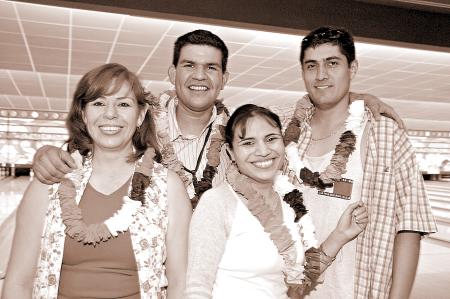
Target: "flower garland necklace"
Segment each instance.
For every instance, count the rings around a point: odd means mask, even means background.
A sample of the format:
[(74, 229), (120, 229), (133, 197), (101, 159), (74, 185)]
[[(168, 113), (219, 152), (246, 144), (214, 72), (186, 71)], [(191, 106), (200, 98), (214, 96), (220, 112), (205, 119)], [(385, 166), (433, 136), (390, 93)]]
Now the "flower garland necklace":
[(155, 156), (155, 150), (150, 147), (136, 164), (129, 189), (128, 195), (123, 197), (123, 205), (114, 215), (102, 223), (92, 224), (88, 225), (83, 221), (82, 212), (78, 206), (92, 172), (92, 157), (88, 156), (82, 164), (82, 157), (78, 151), (75, 151), (72, 156), (76, 162), (78, 169), (66, 175), (59, 185), (57, 192), (60, 202), (62, 221), (66, 227), (65, 232), (68, 236), (82, 243), (95, 246), (101, 242), (106, 242), (112, 237), (117, 237), (119, 232), (125, 232), (129, 227), (137, 210), (149, 200), (148, 195), (145, 191), (150, 185), (153, 172), (153, 160)]
[(349, 115), (345, 122), (345, 130), (340, 137), (332, 157), (330, 163), (323, 172), (313, 172), (304, 166), (298, 155), (298, 142), (301, 130), (301, 126), (310, 121), (314, 112), (314, 107), (310, 101), (307, 95), (297, 102), (296, 108), (293, 116), (286, 129), (284, 137), (284, 141), (286, 148), (286, 153), (288, 168), (293, 171), (306, 184), (321, 190), (333, 186), (333, 183), (340, 180), (342, 176), (346, 171), (346, 166), (349, 158), (355, 149), (356, 141), (356, 134), (360, 133), (364, 117), (364, 101), (360, 100), (355, 101), (350, 104), (348, 109)]
[[(314, 234), (314, 228), (311, 217), (307, 215), (307, 211), (303, 203), (302, 193), (293, 185), (289, 183), (288, 177), (279, 173), (274, 181), (273, 194), (268, 198), (259, 193), (257, 188), (254, 186), (255, 181), (245, 175), (241, 174), (234, 163), (227, 169), (227, 180), (235, 192), (247, 199), (247, 207), (252, 214), (257, 218), (276, 246), (283, 259), (285, 267), (283, 269), (287, 284), (298, 285), (303, 283), (305, 279), (303, 272), (304, 257), (305, 249), (317, 246), (317, 241)], [(300, 230), (296, 229), (289, 229), (284, 222), (283, 217), (282, 204), (279, 198), (282, 198), (293, 210), (295, 214), (294, 222), (298, 223)]]
[[(160, 141), (161, 147), (162, 164), (168, 168), (176, 172), (182, 180), (187, 190), (194, 209), (195, 208), (201, 196), (204, 192), (212, 187), (212, 182), (217, 172), (217, 169), (220, 163), (220, 154), (222, 147), (225, 142), (225, 126), (229, 118), (229, 111), (221, 100), (216, 100), (215, 105), (217, 112), (217, 116), (212, 127), (210, 137), (211, 141), (206, 154), (207, 160), (207, 164), (203, 172), (202, 177), (199, 181), (195, 174), (188, 175), (182, 162), (178, 159), (170, 139), (169, 132), (168, 110), (167, 107), (170, 100), (176, 100), (176, 95), (171, 91), (166, 91), (158, 98), (151, 96), (149, 98), (150, 107), (155, 123), (157, 135)], [(206, 145), (208, 140), (204, 140)]]

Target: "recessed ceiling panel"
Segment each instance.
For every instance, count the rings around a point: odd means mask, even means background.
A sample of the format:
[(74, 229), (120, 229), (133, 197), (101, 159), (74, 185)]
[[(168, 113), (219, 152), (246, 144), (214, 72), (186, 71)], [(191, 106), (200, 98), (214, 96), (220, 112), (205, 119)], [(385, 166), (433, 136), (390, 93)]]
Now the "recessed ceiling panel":
[[(195, 29), (207, 29), (219, 35), (225, 42), (230, 50), (228, 68), (231, 74), (229, 82), (221, 94), (233, 106), (249, 101), (265, 104), (284, 102), (292, 103), (306, 91), (301, 78), (301, 70), (298, 59), (301, 36), (262, 31), (206, 25), (196, 23), (138, 17), (129, 15), (88, 11), (76, 9), (52, 7), (27, 3), (0, 0), (0, 71), (0, 91), (4, 96), (0, 98), (0, 108), (28, 109), (48, 106), (52, 109), (64, 111), (68, 109), (75, 86), (81, 76), (94, 67), (112, 61), (124, 64), (132, 71), (138, 71), (146, 87), (158, 93), (171, 86), (167, 76), (167, 70), (172, 61), (173, 45), (178, 36)], [(402, 105), (394, 106), (405, 118), (417, 118), (421, 114), (414, 114), (402, 109), (405, 103), (425, 103), (424, 107), (431, 109), (439, 108), (441, 113), (450, 111), (450, 51), (429, 51), (356, 42), (359, 69), (352, 85), (355, 90), (374, 94), (388, 102), (403, 100)], [(17, 71), (26, 71), (28, 77), (15, 75)], [(441, 103), (445, 106), (425, 105), (431, 102)], [(7, 70), (11, 73), (16, 85), (10, 80)]]

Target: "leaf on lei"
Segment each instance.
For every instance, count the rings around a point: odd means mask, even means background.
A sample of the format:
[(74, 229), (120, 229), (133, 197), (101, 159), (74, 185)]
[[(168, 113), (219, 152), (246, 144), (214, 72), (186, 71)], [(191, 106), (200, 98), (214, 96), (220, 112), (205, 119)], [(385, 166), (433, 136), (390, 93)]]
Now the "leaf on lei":
[(300, 177), (304, 183), (310, 186), (315, 187), (321, 190), (334, 186), (332, 182), (324, 181), (321, 179), (320, 174), (319, 172), (313, 172), (307, 168), (305, 167), (301, 169), (300, 173)]
[(104, 223), (107, 227), (110, 233), (115, 237), (117, 237), (118, 233), (128, 230), (129, 226), (133, 219), (133, 216), (141, 205), (141, 201), (132, 200), (127, 196), (123, 196), (123, 204), (120, 210), (119, 210), (111, 217), (107, 219)]
[(284, 261), (284, 266), (283, 270), (287, 283), (292, 284), (301, 284), (303, 277), (303, 270), (302, 263), (299, 263), (297, 256), (299, 255), (303, 256), (303, 247), (301, 242), (295, 242), (289, 230), (284, 223), (281, 201), (278, 199), (278, 195), (275, 191), (272, 198), (266, 198), (257, 191), (253, 186), (253, 181), (249, 178), (239, 173), (236, 167), (232, 165), (228, 168), (227, 177), (228, 181), (235, 191), (247, 199), (247, 206), (249, 210), (259, 221), (263, 227), (265, 232), (269, 233), (269, 237), (273, 241)]
[(82, 213), (76, 204), (74, 199), (76, 195), (75, 185), (73, 183), (70, 179), (63, 179), (60, 184), (58, 191), (59, 196), (63, 222), (66, 227), (65, 232), (68, 236), (79, 242), (83, 242), (83, 244), (88, 244), (95, 245), (103, 241), (107, 241), (112, 236), (108, 229), (104, 223), (98, 224), (92, 224), (87, 226), (83, 220)]
[(319, 177), (325, 183), (332, 183), (340, 179), (342, 174), (346, 173), (346, 166), (349, 158), (352, 153), (355, 149), (356, 142), (356, 138), (355, 134), (351, 131), (346, 131), (340, 136), (339, 142), (336, 146), (335, 151), (331, 159), (330, 163)]
[(274, 189), (278, 194), (294, 211), (296, 215), (294, 222), (298, 222), (302, 216), (307, 213), (306, 207), (304, 206), (302, 193), (298, 190), (296, 186), (289, 182), (289, 178), (285, 175), (282, 175), (280, 171), (275, 178), (274, 185)]
[(283, 138), (285, 146), (289, 145), (292, 142), (296, 143), (298, 140), (301, 132), (300, 127), (302, 123), (306, 122), (310, 119), (312, 115), (314, 110), (314, 106), (309, 99), (308, 95), (306, 95), (297, 101), (295, 110), (293, 116), (288, 125), (286, 129), (284, 134), (284, 138)]
[(302, 239), (304, 247), (306, 250), (312, 247), (318, 247), (318, 241), (315, 237), (315, 227), (313, 223), (312, 217), (308, 214), (304, 214), (300, 219), (299, 222), (300, 228), (300, 232)]
[(316, 283), (322, 272), (324, 272), (326, 268), (324, 264), (320, 262), (321, 258), (320, 250), (314, 247), (310, 247), (305, 253), (305, 270), (304, 274), (305, 274), (302, 286), (303, 292), (307, 292), (313, 288)]
[(300, 129), (300, 123), (297, 119), (293, 118), (289, 123), (285, 131), (283, 139), (284, 143), (285, 146), (289, 145), (292, 142), (296, 142), (299, 138), (301, 130)]
[(217, 168), (207, 164), (204, 171), (203, 172), (203, 176), (201, 180), (199, 181), (198, 182), (196, 178), (194, 178), (193, 183), (195, 194), (191, 201), (194, 210), (197, 205), (200, 198), (203, 193), (208, 190), (212, 187), (212, 181), (217, 171)]
[[(91, 157), (87, 158), (83, 167), (73, 171), (71, 175), (63, 179), (60, 184), (57, 191), (60, 202), (62, 221), (66, 227), (65, 232), (68, 236), (80, 242), (94, 246), (101, 242), (105, 242), (113, 236), (115, 237), (119, 234), (117, 233), (127, 231), (137, 210), (146, 200), (147, 193), (145, 191), (150, 184), (153, 173), (153, 166), (155, 154), (154, 149), (149, 148), (136, 164), (129, 193), (134, 198), (132, 199), (124, 195), (122, 207), (111, 217), (104, 222), (88, 225), (83, 221), (82, 212), (77, 203), (77, 199), (83, 194), (77, 194), (76, 189), (80, 187), (84, 175), (92, 172), (92, 166)], [(80, 160), (75, 151), (72, 155), (76, 161)]]
[[(223, 101), (222, 99), (218, 99), (215, 101), (215, 105), (217, 110), (217, 114), (219, 115), (223, 113), (226, 115), (230, 115), (230, 114), (227, 108), (223, 103)], [(226, 125), (226, 122), (225, 123)]]
[(210, 145), (206, 152), (207, 161), (207, 165), (203, 172), (200, 181), (188, 174), (184, 170), (182, 162), (178, 160), (175, 151), (168, 135), (169, 127), (168, 114), (167, 107), (170, 100), (177, 100), (175, 91), (165, 91), (160, 95), (159, 99), (152, 104), (152, 110), (161, 147), (162, 164), (168, 168), (176, 172), (182, 180), (186, 188), (194, 206), (197, 204), (198, 200), (203, 192), (211, 188), (213, 178), (217, 172), (217, 168), (220, 163), (220, 153), (224, 140), (224, 127), (229, 117), (229, 113), (222, 100), (216, 100), (215, 104), (217, 112), (217, 117), (214, 123)]
[(214, 136), (211, 137), (211, 141), (210, 146), (207, 153), (207, 159), (210, 165), (214, 167), (218, 167), (220, 163), (220, 151), (222, 147), (223, 143), (223, 139), (220, 137), (214, 135)]
[(296, 214), (296, 217), (294, 221), (297, 222), (308, 212), (306, 208), (303, 203), (303, 199), (302, 194), (299, 190), (295, 189), (288, 193), (284, 196), (284, 201), (289, 204)]
[(346, 130), (348, 130), (352, 131), (357, 134), (360, 132), (361, 126), (362, 121), (363, 123), (365, 109), (364, 106), (364, 101), (360, 100), (358, 100), (351, 103), (348, 109), (350, 115), (349, 116), (346, 121)]
[(279, 171), (275, 178), (273, 186), (274, 187), (274, 191), (277, 192), (280, 197), (283, 197), (288, 193), (296, 189), (296, 185), (295, 187), (292, 183), (291, 184), (288, 177), (284, 175), (281, 174), (281, 171)]
[(356, 136), (354, 132), (360, 132), (364, 117), (364, 101), (355, 101), (351, 103), (348, 109), (349, 115), (346, 121), (346, 130), (341, 136), (331, 159), (330, 163), (322, 173), (313, 172), (304, 167), (298, 156), (297, 147), (300, 131), (299, 127), (302, 122), (307, 121), (311, 118), (314, 108), (307, 94), (297, 102), (296, 110), (292, 119), (289, 124), (284, 137), (285, 145), (287, 145), (286, 154), (289, 169), (297, 174), (300, 167), (300, 178), (304, 183), (322, 190), (328, 187), (331, 187), (334, 182), (341, 179), (342, 174), (346, 173), (346, 166), (349, 157), (355, 149), (356, 141)]
[(290, 143), (286, 148), (286, 156), (288, 167), (291, 171), (292, 170), (297, 177), (300, 175), (300, 171), (304, 166), (303, 162), (301, 161), (298, 153), (298, 149), (296, 145), (296, 143)]
[(129, 195), (131, 199), (139, 201), (143, 204), (145, 203), (145, 191), (150, 184), (153, 171), (153, 165), (154, 161), (153, 160), (156, 154), (154, 148), (148, 148), (141, 159), (137, 164), (135, 171), (133, 175), (131, 185), (132, 187)]
[(185, 186), (189, 185), (190, 184), (190, 180), (183, 169), (183, 165), (182, 164), (177, 158), (172, 145), (170, 142), (165, 143), (165, 142), (162, 143), (161, 156), (161, 162), (164, 166), (173, 171), (177, 173), (182, 180)]

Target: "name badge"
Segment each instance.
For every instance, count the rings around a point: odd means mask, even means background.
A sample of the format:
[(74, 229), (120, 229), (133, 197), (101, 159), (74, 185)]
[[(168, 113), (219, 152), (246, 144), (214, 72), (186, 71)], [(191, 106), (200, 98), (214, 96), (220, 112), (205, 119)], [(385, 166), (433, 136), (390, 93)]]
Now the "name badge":
[(319, 189), (318, 194), (333, 197), (340, 198), (346, 200), (350, 200), (352, 192), (353, 180), (344, 178), (342, 178), (338, 181), (333, 183), (333, 192), (328, 192), (320, 190)]

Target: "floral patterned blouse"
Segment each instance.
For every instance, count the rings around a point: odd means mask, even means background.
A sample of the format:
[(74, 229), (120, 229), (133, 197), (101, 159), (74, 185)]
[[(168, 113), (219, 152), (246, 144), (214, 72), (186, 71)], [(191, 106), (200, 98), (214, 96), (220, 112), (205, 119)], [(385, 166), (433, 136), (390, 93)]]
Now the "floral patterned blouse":
[[(165, 288), (167, 284), (167, 279), (165, 275), (165, 264), (166, 254), (165, 237), (168, 225), (167, 182), (167, 169), (160, 164), (154, 162), (152, 181), (146, 191), (146, 202), (137, 211), (129, 228), (138, 271), (141, 298), (155, 299), (166, 298)], [(33, 298), (57, 299), (64, 247), (65, 235), (65, 227), (62, 221), (60, 203), (57, 191), (60, 184), (56, 184), (50, 187), (49, 195), (51, 199), (47, 210), (41, 242), (41, 247), (33, 289)], [(75, 176), (81, 178), (77, 190), (78, 195), (83, 193), (92, 172), (92, 161), (88, 158)]]

